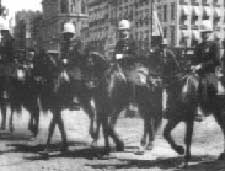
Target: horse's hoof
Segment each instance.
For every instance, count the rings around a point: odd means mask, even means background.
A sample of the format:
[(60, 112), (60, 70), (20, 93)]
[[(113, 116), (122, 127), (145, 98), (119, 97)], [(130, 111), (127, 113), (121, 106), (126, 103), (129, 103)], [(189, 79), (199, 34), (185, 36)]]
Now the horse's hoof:
[(153, 149), (153, 145), (152, 144), (148, 144), (145, 148), (147, 150), (151, 151)]
[(15, 128), (10, 128), (10, 133), (13, 133), (15, 130)]
[(184, 150), (183, 146), (177, 146), (174, 148), (175, 150), (179, 155), (183, 155), (184, 154)]
[(93, 132), (90, 132), (91, 138), (95, 140), (98, 138), (98, 134)]
[(225, 160), (225, 153), (221, 153), (219, 157), (219, 160)]
[(144, 155), (145, 153), (145, 151), (144, 150), (141, 150), (137, 151), (133, 154), (138, 155)]
[(105, 146), (104, 148), (104, 152), (109, 153), (111, 150), (110, 146)]
[(5, 130), (5, 127), (1, 127), (1, 130)]
[(119, 151), (124, 151), (124, 143), (121, 141), (117, 143), (116, 150)]
[(62, 152), (64, 152), (69, 151), (69, 147), (70, 146), (66, 145), (60, 148), (61, 153)]
[(97, 146), (97, 140), (93, 140), (91, 144), (91, 148), (96, 148)]
[(49, 157), (49, 150), (47, 148), (45, 149), (44, 150), (39, 152), (38, 154), (42, 156), (44, 159), (48, 159)]
[(145, 146), (146, 143), (145, 138), (142, 138), (140, 142), (141, 146)]

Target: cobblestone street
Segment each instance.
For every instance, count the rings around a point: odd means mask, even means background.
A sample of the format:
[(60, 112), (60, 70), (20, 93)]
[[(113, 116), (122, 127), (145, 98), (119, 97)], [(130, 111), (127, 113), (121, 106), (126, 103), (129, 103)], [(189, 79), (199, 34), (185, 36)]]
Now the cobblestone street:
[[(34, 139), (29, 131), (27, 131), (28, 119), (28, 114), (24, 111), (22, 116), (15, 114), (15, 132), (11, 135), (8, 129), (4, 131), (1, 131), (1, 136), (0, 149), (1, 153), (0, 158), (0, 170), (3, 171), (40, 171), (54, 171), (58, 170), (65, 171), (103, 170), (145, 170), (145, 169), (165, 171), (176, 170), (183, 170), (179, 167), (182, 163), (182, 157), (177, 155), (169, 146), (162, 137), (162, 128), (158, 134), (155, 143), (155, 148), (151, 151), (146, 151), (144, 155), (136, 155), (135, 153), (138, 149), (140, 139), (142, 134), (143, 124), (142, 119), (134, 118), (120, 118), (116, 128), (118, 133), (125, 143), (125, 152), (115, 152), (113, 151), (109, 154), (104, 154), (102, 149), (103, 141), (101, 138), (96, 149), (90, 149), (91, 139), (88, 133), (89, 123), (89, 118), (82, 112), (74, 112), (64, 111), (63, 116), (66, 128), (66, 131), (70, 146), (69, 147), (69, 152), (61, 153), (56, 149), (59, 147), (60, 137), (57, 128), (53, 138), (53, 143), (55, 147), (51, 155), (47, 158), (39, 154), (38, 151), (42, 151), (47, 140), (48, 126), (51, 116), (51, 114), (41, 114), (40, 127), (38, 137)], [(221, 132), (214, 119), (209, 117), (205, 119), (203, 123), (196, 123), (194, 128), (195, 130), (192, 149), (193, 159), (187, 170), (199, 170), (203, 171), (208, 170), (222, 170), (225, 166), (223, 162), (217, 161), (217, 157), (223, 148), (223, 137)], [(179, 143), (183, 144), (183, 140), (184, 130), (184, 125), (180, 124), (173, 133)], [(163, 124), (165, 126), (166, 120), (164, 120)]]

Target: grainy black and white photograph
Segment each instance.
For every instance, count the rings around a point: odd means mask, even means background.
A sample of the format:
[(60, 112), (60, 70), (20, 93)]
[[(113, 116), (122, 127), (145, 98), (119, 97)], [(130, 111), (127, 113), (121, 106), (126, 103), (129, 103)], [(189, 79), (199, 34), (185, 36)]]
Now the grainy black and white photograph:
[(225, 0), (219, 0), (0, 0), (0, 171), (141, 171), (145, 170), (156, 171), (225, 171)]

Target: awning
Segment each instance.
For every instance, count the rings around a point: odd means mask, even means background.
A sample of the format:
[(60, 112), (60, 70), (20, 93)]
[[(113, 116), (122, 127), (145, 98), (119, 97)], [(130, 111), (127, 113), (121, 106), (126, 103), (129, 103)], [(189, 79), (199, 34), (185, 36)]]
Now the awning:
[(198, 16), (196, 17), (200, 16), (200, 10), (198, 6), (194, 6), (192, 12), (193, 12), (193, 16)]
[(204, 11), (203, 15), (208, 16), (210, 16), (212, 11), (211, 10), (209, 7), (204, 7), (204, 8), (203, 12)]
[(192, 34), (192, 39), (197, 40), (201, 39), (200, 38), (200, 32), (198, 31), (193, 31)]
[(215, 9), (214, 12), (214, 17), (216, 18), (220, 18), (221, 16), (221, 11), (219, 9)]
[(181, 12), (182, 16), (188, 16), (191, 12), (190, 13), (190, 8), (187, 6), (182, 6), (181, 8)]

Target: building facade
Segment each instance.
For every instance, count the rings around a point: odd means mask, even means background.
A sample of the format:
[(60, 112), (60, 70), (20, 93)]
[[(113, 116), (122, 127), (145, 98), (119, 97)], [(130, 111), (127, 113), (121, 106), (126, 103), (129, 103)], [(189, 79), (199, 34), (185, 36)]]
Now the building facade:
[(42, 15), (42, 13), (38, 11), (26, 11), (22, 10), (24, 11), (19, 11), (16, 13), (15, 20), (15, 31), (14, 35), (15, 39), (15, 45), (16, 49), (20, 49), (25, 51), (25, 50), (29, 49), (33, 49), (33, 45), (32, 34), (34, 28), (33, 26), (33, 22), (34, 18), (43, 16)]
[(225, 22), (225, 16), (224, 18), (225, 10), (224, 12), (225, 6), (225, 0), (166, 0), (168, 1), (162, 0), (156, 0), (157, 7), (157, 11), (163, 28), (163, 33), (164, 37), (168, 39), (168, 44), (174, 47), (194, 47), (197, 42), (202, 40), (200, 38), (200, 33), (203, 28), (202, 23), (203, 25), (203, 20), (208, 20), (211, 22), (214, 32), (212, 39), (217, 38), (222, 42), (224, 40)]
[(69, 21), (74, 23), (74, 24), (76, 31), (75, 37), (80, 37), (81, 35), (81, 30), (85, 27), (87, 27), (87, 22), (88, 18), (87, 11), (86, 0), (44, 0), (42, 1), (43, 13), (43, 28), (44, 40), (44, 46), (43, 46), (45, 51), (54, 51), (58, 54), (60, 52), (61, 44), (63, 40), (63, 35), (62, 37), (64, 23)]
[(151, 24), (150, 20), (151, 6), (151, 1), (147, 0), (109, 0), (105, 1), (99, 0), (87, 0), (88, 11), (89, 15), (89, 37), (88, 42), (95, 46), (95, 49), (103, 50), (107, 56), (111, 57), (114, 51), (118, 36), (117, 37), (118, 25), (119, 21), (123, 19), (128, 19), (131, 23), (131, 31), (133, 38), (135, 38), (140, 46), (143, 48), (149, 48), (151, 35), (150, 37)]

